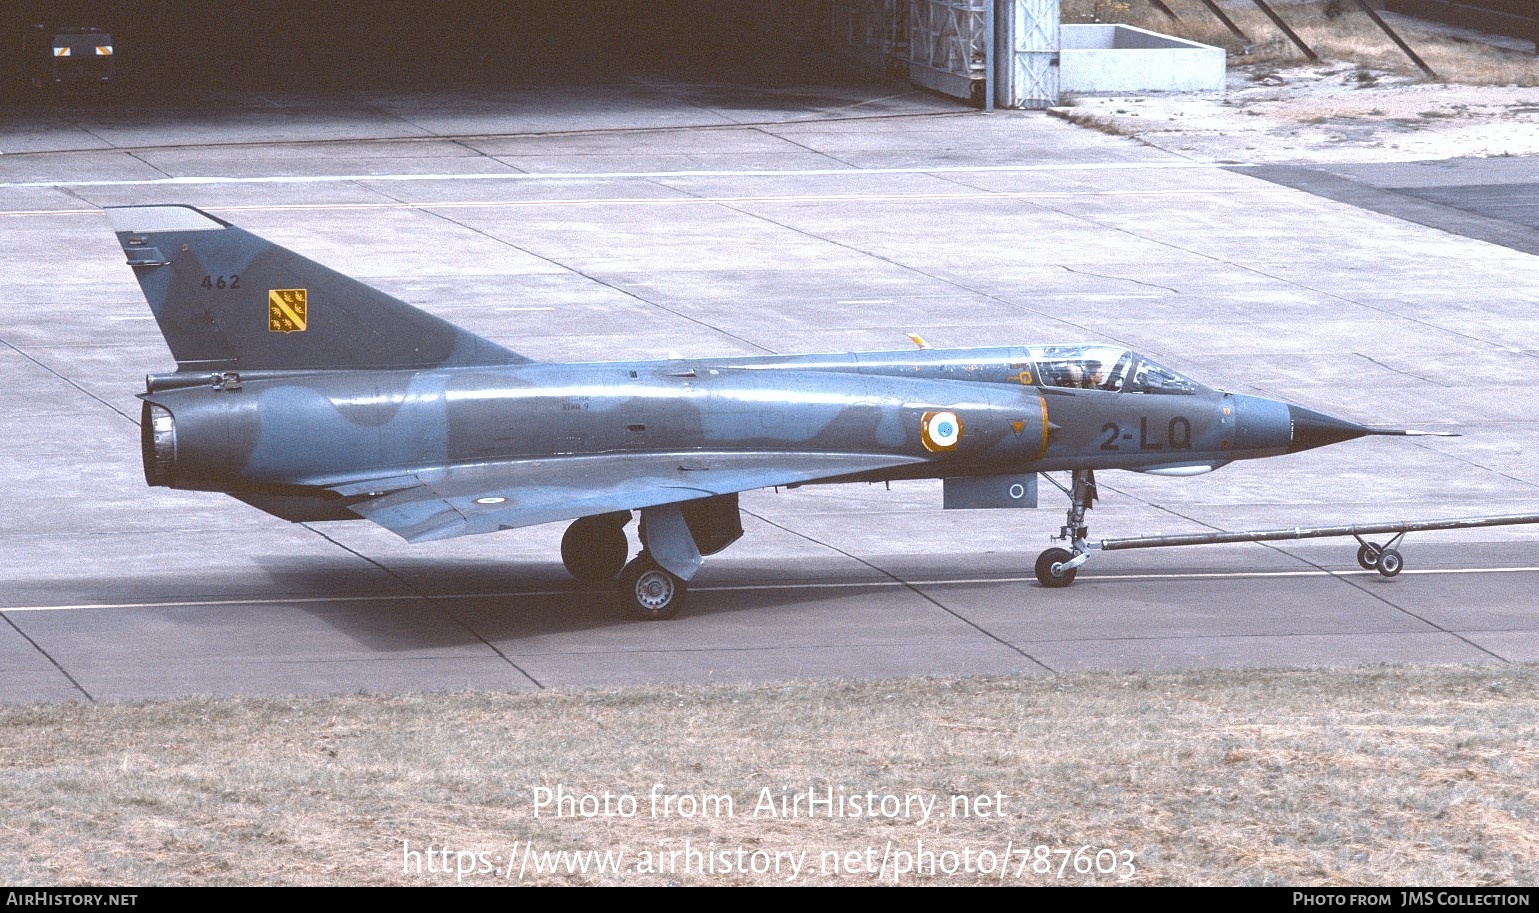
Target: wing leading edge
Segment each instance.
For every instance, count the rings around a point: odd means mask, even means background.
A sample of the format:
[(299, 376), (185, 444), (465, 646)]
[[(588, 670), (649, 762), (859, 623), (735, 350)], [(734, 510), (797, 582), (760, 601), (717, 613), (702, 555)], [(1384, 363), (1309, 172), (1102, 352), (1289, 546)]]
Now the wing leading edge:
[(325, 486), (343, 497), (367, 496), (349, 509), (414, 543), (521, 527), (617, 511), (630, 510), (768, 487), (809, 483), (921, 462), (922, 458), (890, 454), (687, 452), (556, 457), (458, 466), (381, 479), (351, 481)]

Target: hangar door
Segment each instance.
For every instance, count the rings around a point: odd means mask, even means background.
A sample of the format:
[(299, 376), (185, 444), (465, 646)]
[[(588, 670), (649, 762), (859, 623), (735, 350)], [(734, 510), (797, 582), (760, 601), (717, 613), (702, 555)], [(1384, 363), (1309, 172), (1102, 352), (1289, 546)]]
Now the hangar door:
[(979, 104), (1018, 108), (1043, 108), (1057, 104), (1057, 67), (1059, 0), (825, 0), (814, 14), (814, 32), (823, 36), (835, 52), (906, 76), (915, 84)]

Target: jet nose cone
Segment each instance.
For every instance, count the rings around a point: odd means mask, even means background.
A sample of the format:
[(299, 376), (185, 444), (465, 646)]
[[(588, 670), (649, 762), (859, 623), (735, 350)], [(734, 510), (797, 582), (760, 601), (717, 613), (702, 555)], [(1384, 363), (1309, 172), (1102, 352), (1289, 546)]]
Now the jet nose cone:
[(1357, 438), (1369, 434), (1371, 430), (1360, 425), (1297, 406), (1289, 405), (1288, 409), (1292, 427), (1292, 438), (1287, 452), (1294, 453)]

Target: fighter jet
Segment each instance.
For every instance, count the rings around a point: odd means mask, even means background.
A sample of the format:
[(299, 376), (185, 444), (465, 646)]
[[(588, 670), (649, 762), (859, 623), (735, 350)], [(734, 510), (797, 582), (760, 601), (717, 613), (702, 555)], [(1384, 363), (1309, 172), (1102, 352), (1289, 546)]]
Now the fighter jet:
[[(702, 561), (743, 536), (737, 496), (745, 490), (813, 484), (942, 479), (945, 509), (1034, 508), (1041, 476), (1070, 496), (1062, 546), (1042, 551), (1034, 570), (1043, 587), (1067, 586), (1094, 549), (1085, 519), (1096, 498), (1094, 471), (1118, 469), (1180, 477), (1207, 472), (1232, 462), (1288, 454), (1373, 434), (1391, 434), (1283, 402), (1211, 389), (1137, 352), (1104, 343), (956, 349), (912, 348), (903, 351), (541, 364), (190, 206), (110, 207), (116, 234), (178, 366), (175, 372), (148, 375), (141, 422), (144, 474), (149, 485), (222, 492), (290, 522), (369, 519), (413, 543), (570, 520), (560, 548), (565, 567), (581, 581), (617, 581), (621, 604), (643, 619), (675, 616)], [(1401, 567), (1394, 549), (1365, 542), (1358, 559), (1388, 575)], [(625, 526), (638, 514), (641, 550), (631, 558)]]

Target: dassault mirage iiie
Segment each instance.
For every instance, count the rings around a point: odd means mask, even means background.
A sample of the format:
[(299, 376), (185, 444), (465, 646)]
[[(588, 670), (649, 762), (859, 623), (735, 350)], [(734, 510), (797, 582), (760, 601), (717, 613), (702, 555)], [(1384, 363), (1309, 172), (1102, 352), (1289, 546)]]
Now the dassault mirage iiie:
[[(1066, 586), (1098, 545), (1089, 541), (1086, 516), (1095, 498), (1094, 469), (1121, 469), (1169, 475), (1196, 475), (1236, 461), (1292, 453), (1370, 434), (1392, 434), (1273, 400), (1212, 390), (1136, 352), (1102, 343), (570, 364), (538, 363), (194, 208), (165, 205), (110, 208), (109, 218), (179, 368), (147, 377), (141, 422), (144, 469), (149, 485), (222, 492), (290, 521), (368, 519), (414, 542), (570, 520), (560, 551), (570, 573), (585, 581), (618, 581), (622, 602), (642, 618), (676, 615), (703, 558), (742, 536), (737, 495), (746, 490), (817, 483), (942, 479), (945, 508), (1035, 507), (1039, 474), (1066, 471), (1070, 506), (1059, 546), (1042, 552), (1034, 571), (1044, 587)], [(1358, 560), (1390, 576), (1401, 567), (1398, 552), (1365, 541)], [(639, 511), (640, 553), (631, 559), (625, 527)]]

